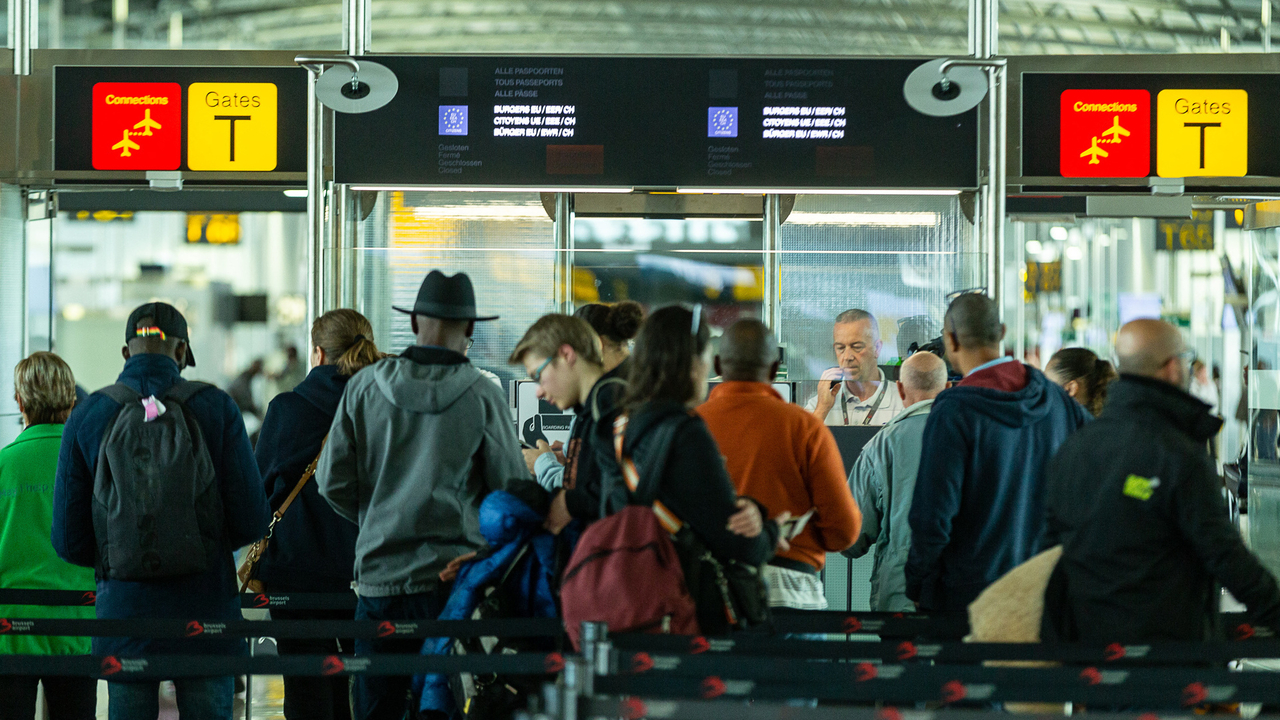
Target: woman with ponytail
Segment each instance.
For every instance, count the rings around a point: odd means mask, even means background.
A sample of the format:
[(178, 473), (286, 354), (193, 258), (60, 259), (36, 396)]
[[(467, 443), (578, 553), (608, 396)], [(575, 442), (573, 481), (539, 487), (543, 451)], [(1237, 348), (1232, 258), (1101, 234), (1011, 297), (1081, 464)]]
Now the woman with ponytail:
[[(350, 308), (325, 312), (311, 327), (311, 371), (294, 389), (276, 396), (269, 405), (256, 448), (256, 457), (273, 511), (279, 509), (319, 453), (348, 380), (360, 370), (384, 357), (373, 342), (373, 329), (366, 318)], [(357, 526), (338, 516), (318, 493), (315, 479), (311, 477), (277, 524), (256, 575), (267, 592), (351, 592)], [(348, 678), (336, 677), (284, 677), (284, 716), (290, 720), (349, 720)], [(353, 651), (350, 639), (282, 639), (278, 639), (279, 654), (334, 654)], [(272, 619), (352, 620), (352, 611), (298, 610), (272, 609)]]
[[(587, 304), (577, 309), (574, 315), (590, 324), (601, 340), (603, 365), (605, 373), (614, 373), (630, 356), (629, 343), (636, 336), (644, 321), (645, 315), (643, 307), (637, 302), (628, 300), (611, 305), (596, 303)], [(625, 378), (627, 368), (622, 368), (615, 374)]]
[(1090, 350), (1078, 347), (1060, 350), (1051, 357), (1045, 369), (1046, 377), (1061, 387), (1095, 417), (1100, 415), (1107, 398), (1109, 385), (1120, 377), (1111, 363), (1100, 358)]

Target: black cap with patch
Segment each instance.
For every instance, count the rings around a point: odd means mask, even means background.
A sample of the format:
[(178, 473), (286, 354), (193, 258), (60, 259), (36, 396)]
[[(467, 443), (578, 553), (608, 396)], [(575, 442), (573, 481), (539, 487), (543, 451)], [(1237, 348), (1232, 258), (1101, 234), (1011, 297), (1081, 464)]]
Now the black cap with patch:
[(194, 367), (196, 363), (190, 345), (187, 322), (182, 314), (171, 305), (161, 302), (152, 302), (140, 306), (132, 312), (127, 322), (125, 337), (126, 342), (139, 337), (159, 337), (163, 339), (175, 338), (186, 342), (186, 365)]

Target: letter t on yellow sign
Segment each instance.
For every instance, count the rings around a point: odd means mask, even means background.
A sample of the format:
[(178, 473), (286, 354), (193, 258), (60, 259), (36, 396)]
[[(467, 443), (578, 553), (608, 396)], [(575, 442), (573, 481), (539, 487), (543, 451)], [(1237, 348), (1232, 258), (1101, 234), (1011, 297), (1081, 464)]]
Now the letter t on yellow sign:
[(277, 166), (277, 86), (272, 83), (192, 83), (188, 89), (187, 167), (193, 171), (272, 171)]
[(1202, 89), (1198, 90), (1165, 89), (1159, 93), (1157, 99), (1157, 174), (1161, 177), (1225, 177), (1246, 175), (1248, 163), (1248, 96), (1245, 90)]

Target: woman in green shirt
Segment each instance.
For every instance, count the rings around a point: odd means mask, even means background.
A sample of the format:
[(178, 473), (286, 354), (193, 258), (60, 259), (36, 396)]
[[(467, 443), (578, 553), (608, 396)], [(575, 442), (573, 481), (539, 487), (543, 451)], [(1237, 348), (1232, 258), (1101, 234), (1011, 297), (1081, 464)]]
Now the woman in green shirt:
[[(12, 443), (0, 450), (0, 588), (89, 591), (95, 590), (94, 571), (66, 563), (57, 557), (50, 543), (54, 481), (63, 428), (75, 402), (74, 378), (68, 365), (54, 353), (37, 352), (20, 362), (15, 370), (15, 395), (25, 428)], [(35, 718), (37, 686), (43, 682), (50, 720), (94, 720), (97, 679), (89, 677), (0, 676), (0, 718), (22, 720)], [(0, 653), (57, 655), (90, 654), (89, 637), (0, 636)], [(0, 617), (94, 618), (93, 607), (57, 607), (0, 605)]]

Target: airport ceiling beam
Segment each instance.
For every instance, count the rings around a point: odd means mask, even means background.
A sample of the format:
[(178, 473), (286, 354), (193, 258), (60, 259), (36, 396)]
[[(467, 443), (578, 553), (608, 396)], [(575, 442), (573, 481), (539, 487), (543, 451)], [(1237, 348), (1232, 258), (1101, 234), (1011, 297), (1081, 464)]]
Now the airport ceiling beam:
[[(711, 42), (705, 53), (741, 53), (746, 46), (754, 53), (854, 54), (871, 52), (937, 54), (955, 51), (965, 39), (967, 12), (961, 4), (903, 0), (888, 2), (836, 2), (798, 7), (757, 0), (700, 0), (693, 2), (535, 2), (531, 0), (430, 1), (387, 0), (375, 6), (376, 51), (510, 50), (511, 39), (519, 35), (521, 50), (552, 50), (571, 44), (577, 52), (680, 52), (689, 41)], [(1260, 22), (1233, 9), (1226, 0), (1197, 6), (1183, 0), (1118, 2), (1060, 1), (1052, 3), (1005, 1), (1001, 17), (1001, 43), (1006, 52), (1046, 52), (1117, 51), (1170, 52), (1217, 48), (1219, 28), (1226, 26), (1236, 39), (1252, 38), (1260, 31)], [(304, 47), (342, 36), (342, 17), (334, 4), (218, 0), (193, 11), (186, 33), (189, 43), (211, 42), (247, 34), (263, 46)], [(167, 28), (167, 17), (155, 19), (157, 37)]]

